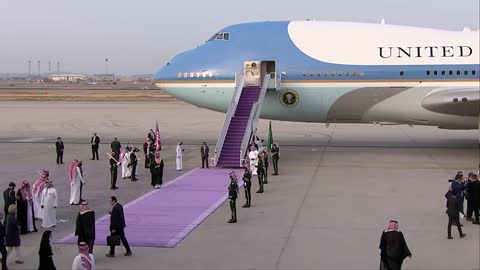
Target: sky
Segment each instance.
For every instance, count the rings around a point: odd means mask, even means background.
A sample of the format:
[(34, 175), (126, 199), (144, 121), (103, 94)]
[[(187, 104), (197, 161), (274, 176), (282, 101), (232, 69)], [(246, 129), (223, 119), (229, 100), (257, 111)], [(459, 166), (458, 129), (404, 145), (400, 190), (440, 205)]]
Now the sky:
[(61, 72), (71, 72), (89, 74), (106, 73), (105, 59), (108, 58), (108, 71), (117, 75), (144, 74), (154, 73), (174, 56), (179, 53), (202, 44), (217, 31), (229, 25), (250, 21), (299, 20), (313, 19), (331, 21), (346, 21), (380, 23), (382, 18), (389, 24), (416, 26), (460, 31), (466, 26), (476, 30), (479, 29), (479, 0), (321, 0), (174, 0), (41, 0), (0, 0), (0, 73), (28, 73), (28, 60), (32, 61), (32, 73), (37, 74), (37, 60), (41, 65), (41, 72), (48, 72), (48, 62), (51, 61), (51, 70), (56, 72), (59, 61)]

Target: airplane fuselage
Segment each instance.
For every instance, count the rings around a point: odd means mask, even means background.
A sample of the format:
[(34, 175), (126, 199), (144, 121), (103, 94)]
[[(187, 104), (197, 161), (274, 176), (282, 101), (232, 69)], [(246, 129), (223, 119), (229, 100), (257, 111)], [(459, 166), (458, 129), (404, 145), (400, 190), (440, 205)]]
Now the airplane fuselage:
[(479, 90), (479, 49), (478, 32), (458, 32), (400, 26), (357, 23), (331, 22), (294, 21), (290, 22), (265, 22), (234, 25), (223, 29), (203, 45), (178, 55), (174, 58), (155, 75), (155, 82), (158, 87), (189, 103), (215, 111), (226, 112), (235, 88), (235, 74), (243, 71), (244, 61), (268, 62), (269, 73), (274, 71), (280, 82), (276, 90), (267, 92), (260, 118), (286, 121), (346, 123), (376, 123), (428, 125), (451, 129), (473, 129), (478, 127), (478, 111), (469, 109), (460, 112), (455, 108), (447, 107), (445, 102), (455, 102), (457, 107), (465, 103), (465, 109), (472, 105), (471, 100), (478, 100)]

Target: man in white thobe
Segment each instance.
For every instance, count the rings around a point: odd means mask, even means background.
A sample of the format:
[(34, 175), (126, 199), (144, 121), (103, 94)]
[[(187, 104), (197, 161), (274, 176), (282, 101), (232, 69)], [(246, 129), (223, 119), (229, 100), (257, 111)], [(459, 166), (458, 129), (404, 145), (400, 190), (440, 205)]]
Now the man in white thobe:
[(248, 155), (249, 160), (250, 164), (251, 172), (252, 170), (252, 175), (257, 175), (257, 173), (258, 157), (259, 153), (255, 147), (255, 146), (252, 145), (250, 148), (250, 151)]
[(32, 188), (33, 188), (32, 192), (33, 202), (34, 209), (35, 219), (43, 219), (43, 210), (41, 207), (41, 200), (43, 192), (43, 191), (46, 187), (46, 181), (48, 181), (49, 173), (49, 171), (45, 170), (44, 169), (39, 179), (33, 183)]
[(70, 169), (70, 182), (71, 188), (70, 201), (70, 205), (79, 205), (81, 201), (81, 199), (82, 185), (86, 183), (85, 182), (83, 175), (82, 165), (82, 161), (77, 160), (73, 160)]
[(183, 152), (184, 150), (182, 144), (183, 146), (183, 141), (180, 140), (177, 145), (176, 150), (176, 169), (177, 171), (181, 171), (183, 168), (183, 160), (182, 162), (183, 156)]
[(120, 158), (121, 163), (122, 173), (122, 179), (130, 178), (131, 174), (130, 164), (131, 160), (130, 161), (131, 148), (129, 147), (125, 147), (127, 148), (123, 150), (121, 154), (121, 160)]
[(44, 216), (42, 222), (42, 227), (44, 228), (48, 228), (52, 227), (56, 225), (56, 208), (58, 205), (58, 198), (57, 193), (55, 188), (53, 188), (53, 184), (50, 180), (46, 184), (47, 187), (44, 190), (42, 195), (41, 206), (44, 212)]
[(79, 249), (79, 253), (74, 259), (72, 266), (72, 270), (94, 270), (95, 268), (95, 264), (94, 257), (93, 255), (89, 253), (89, 248), (86, 242), (80, 242), (78, 245)]

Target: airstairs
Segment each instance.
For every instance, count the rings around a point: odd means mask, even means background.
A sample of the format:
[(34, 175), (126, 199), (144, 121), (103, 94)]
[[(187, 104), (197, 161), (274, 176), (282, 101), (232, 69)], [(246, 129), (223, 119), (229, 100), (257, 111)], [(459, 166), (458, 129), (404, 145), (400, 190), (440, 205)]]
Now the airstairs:
[(230, 104), (228, 109), (226, 118), (216, 146), (215, 164), (219, 167), (230, 168), (236, 168), (241, 167), (241, 162), (248, 150), (248, 144), (256, 128), (260, 115), (267, 90), (269, 88), (271, 78), (275, 79), (275, 73), (265, 75), (260, 87), (256, 86), (246, 85), (245, 77), (243, 73), (236, 74), (236, 87)]

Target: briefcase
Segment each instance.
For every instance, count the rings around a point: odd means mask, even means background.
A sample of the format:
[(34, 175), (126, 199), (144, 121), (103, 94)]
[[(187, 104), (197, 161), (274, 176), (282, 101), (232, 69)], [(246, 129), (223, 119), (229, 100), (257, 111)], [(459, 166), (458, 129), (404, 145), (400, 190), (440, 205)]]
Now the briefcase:
[(120, 240), (120, 236), (116, 235), (111, 235), (106, 237), (107, 243), (110, 247), (112, 245), (119, 246), (121, 241)]

